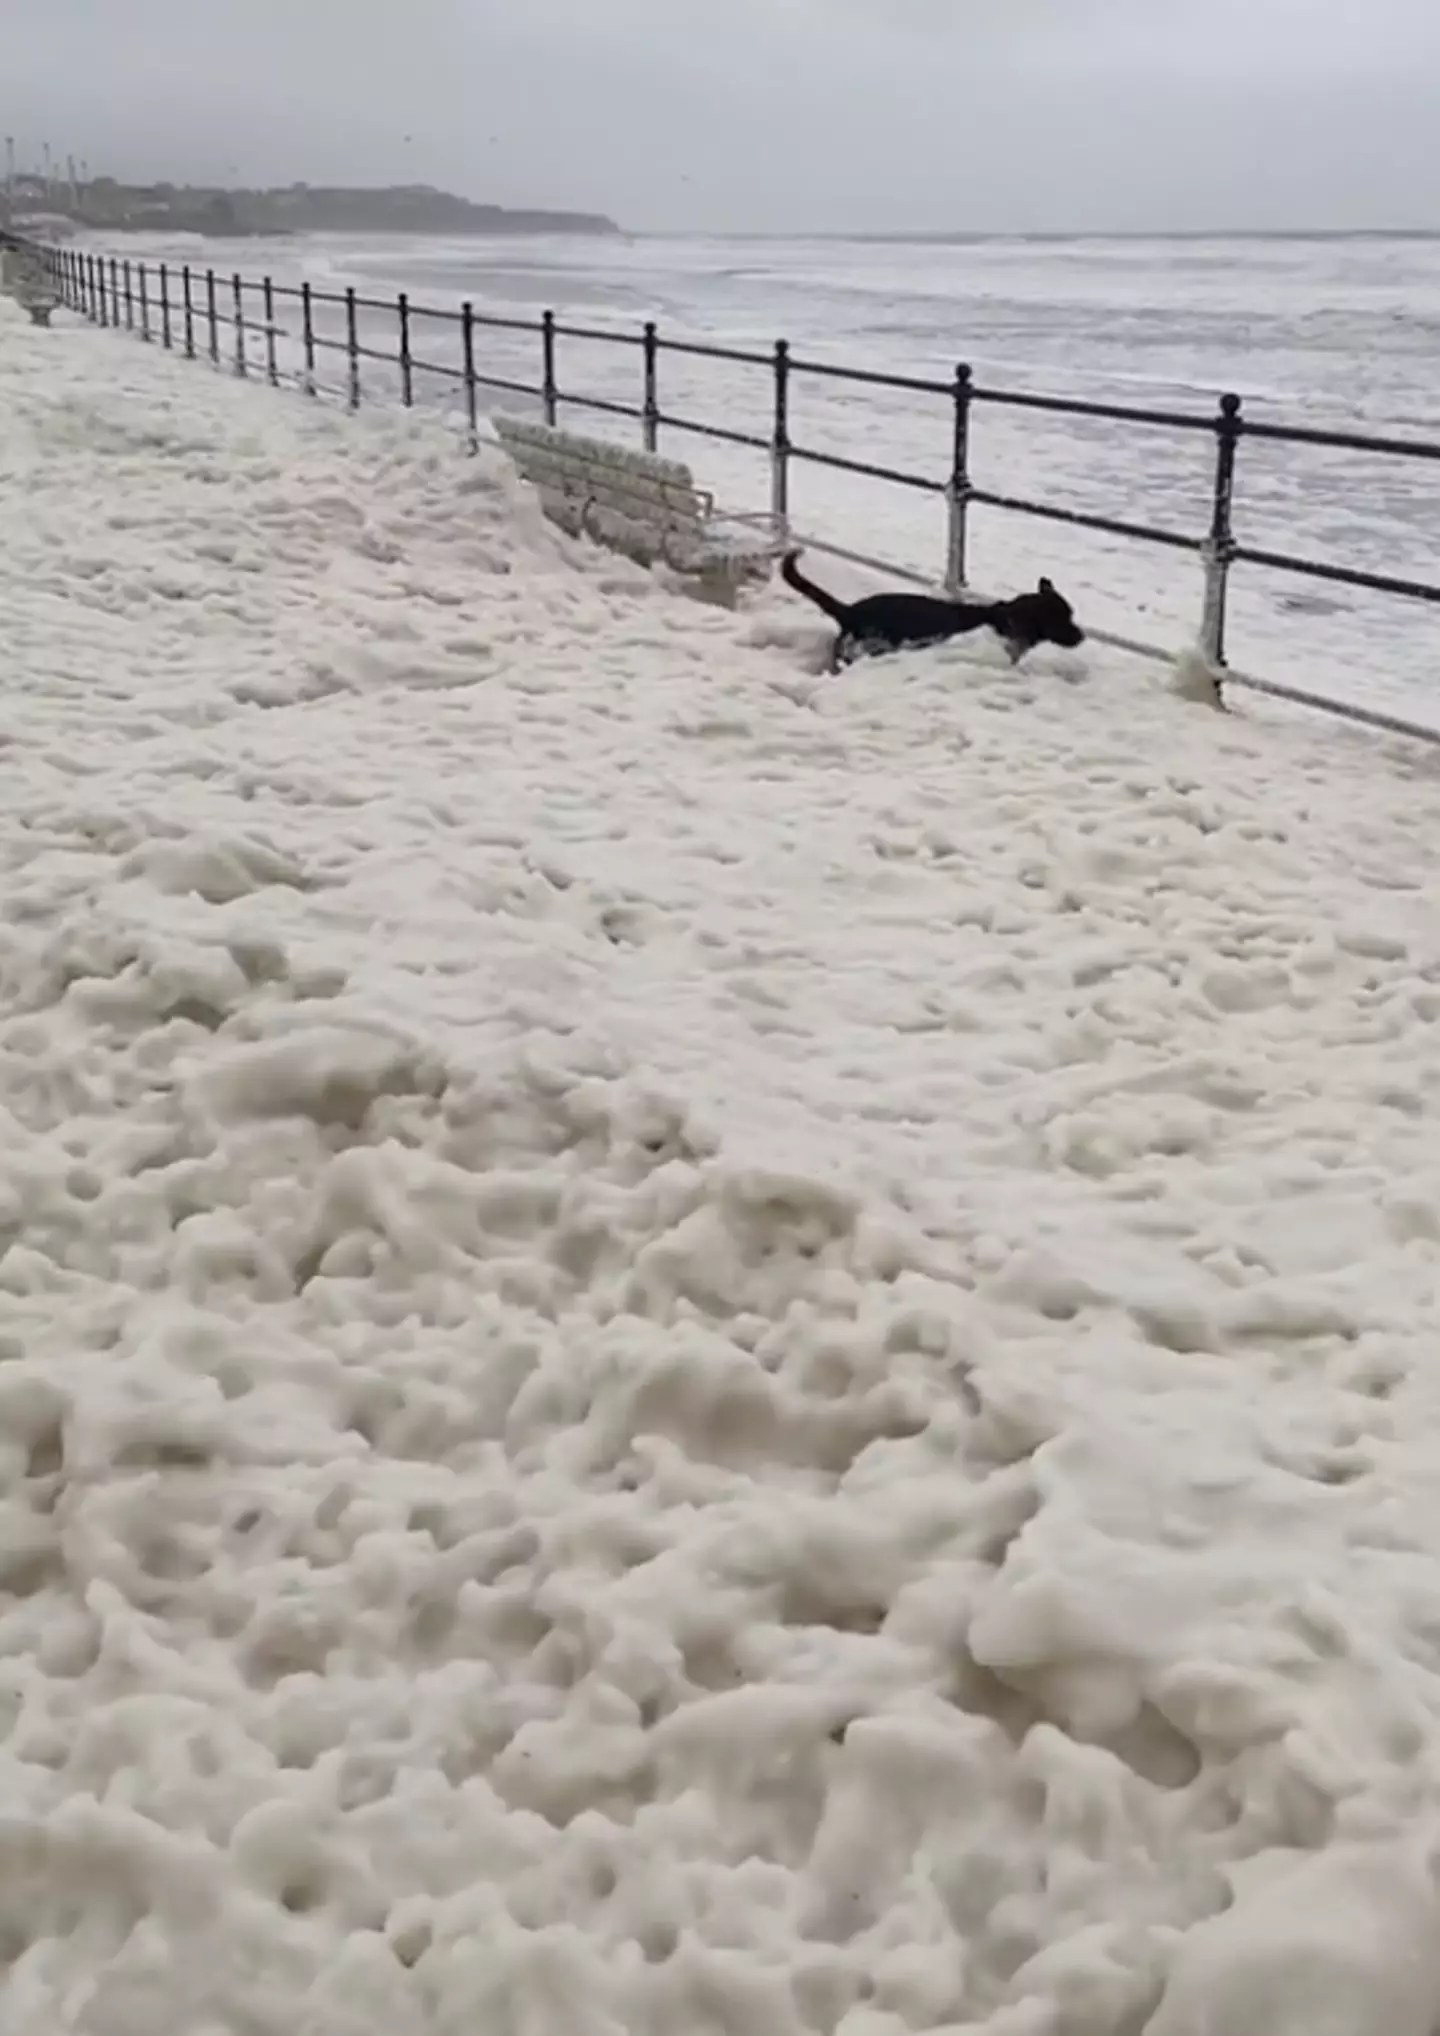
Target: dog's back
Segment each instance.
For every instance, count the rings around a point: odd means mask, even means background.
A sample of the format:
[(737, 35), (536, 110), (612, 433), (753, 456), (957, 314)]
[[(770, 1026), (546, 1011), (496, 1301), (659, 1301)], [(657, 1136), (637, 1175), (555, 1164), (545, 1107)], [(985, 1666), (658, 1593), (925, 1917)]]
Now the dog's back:
[(922, 647), (984, 626), (991, 613), (987, 607), (906, 591), (868, 595), (848, 608), (842, 624), (845, 634), (860, 644), (884, 648)]

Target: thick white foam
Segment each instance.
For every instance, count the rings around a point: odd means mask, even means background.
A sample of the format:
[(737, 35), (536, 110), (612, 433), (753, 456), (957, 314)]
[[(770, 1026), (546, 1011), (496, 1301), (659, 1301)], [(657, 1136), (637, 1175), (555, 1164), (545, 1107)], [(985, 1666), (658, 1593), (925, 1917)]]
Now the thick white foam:
[(1440, 1532), (1435, 1487), (1440, 785), (1431, 756), (1344, 732), (1213, 713), (1118, 659), (1008, 671), (979, 646), (808, 679), (815, 619), (786, 596), (749, 622), (688, 603), (551, 533), (490, 453), (468, 464), (429, 426), (331, 414), (70, 326), (45, 335), (0, 319), (0, 856), (0, 1745), (0, 1942), (7, 2023), (20, 2030), (676, 2036), (674, 2032), (1133, 2031), (1166, 1995), (1156, 2034), (1422, 2032), (1429, 2018)]

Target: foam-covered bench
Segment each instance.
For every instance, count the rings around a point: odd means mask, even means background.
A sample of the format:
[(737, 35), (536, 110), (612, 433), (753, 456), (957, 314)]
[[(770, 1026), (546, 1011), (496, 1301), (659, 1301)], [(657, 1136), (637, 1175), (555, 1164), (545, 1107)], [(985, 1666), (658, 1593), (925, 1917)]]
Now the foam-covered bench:
[(59, 294), (41, 262), (31, 250), (12, 246), (0, 250), (0, 287), (28, 312), (32, 323), (47, 327), (60, 301)]
[(583, 535), (642, 564), (664, 563), (679, 575), (697, 580), (712, 597), (732, 601), (740, 584), (764, 579), (784, 545), (784, 530), (769, 512), (735, 515), (717, 511), (712, 495), (697, 486), (689, 466), (644, 450), (617, 445), (501, 413), (491, 419), (496, 436), (523, 479), (536, 487), (545, 516), (572, 535)]

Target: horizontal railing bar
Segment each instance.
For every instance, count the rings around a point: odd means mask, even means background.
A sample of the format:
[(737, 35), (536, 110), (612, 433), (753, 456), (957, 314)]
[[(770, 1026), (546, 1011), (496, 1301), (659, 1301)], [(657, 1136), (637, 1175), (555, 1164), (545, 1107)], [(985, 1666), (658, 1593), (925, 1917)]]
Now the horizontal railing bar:
[(414, 358), (411, 363), (412, 372), (429, 374), (463, 382), (465, 378), (465, 369), (448, 364), (429, 363)]
[(794, 542), (797, 549), (816, 552), (843, 560), (931, 592), (935, 591), (935, 584), (932, 578), (911, 568), (848, 548), (835, 542), (808, 534), (794, 533)]
[(844, 367), (803, 358), (791, 357), (790, 364), (791, 371), (870, 386), (889, 388), (951, 399), (954, 391), (954, 383), (890, 372)]
[(676, 339), (666, 336), (656, 336), (660, 352), (677, 354), (689, 357), (712, 359), (774, 370), (774, 353), (757, 353), (716, 343)]
[[(474, 326), (523, 332), (538, 337), (542, 329), (539, 323), (481, 314), (474, 312), (471, 321)], [(407, 312), (411, 320), (424, 319), (436, 322), (464, 324), (464, 312), (450, 308), (408, 303)], [(357, 308), (374, 310), (398, 316), (398, 299), (380, 300), (356, 298)]]
[(1341, 450), (1366, 451), (1388, 456), (1440, 461), (1440, 442), (1414, 440), (1341, 431), (1331, 431), (1318, 427), (1271, 424), (1245, 419), (1241, 427), (1245, 437), (1264, 441), (1310, 445)]
[[(477, 386), (504, 391), (510, 393), (543, 399), (545, 393), (543, 387), (493, 376), (477, 373), (474, 377)], [(460, 379), (465, 380), (465, 373), (461, 371)]]
[(1326, 712), (1348, 721), (1384, 732), (1440, 744), (1440, 725), (1415, 722), (1378, 708), (1371, 708), (1330, 695), (1318, 694), (1280, 682), (1264, 679), (1227, 667), (1223, 675), (1225, 685), (1234, 684), (1263, 695)]
[(354, 349), (356, 357), (363, 358), (393, 366), (399, 366), (396, 354), (357, 343)]
[(971, 502), (1035, 518), (1195, 553), (1205, 550), (1205, 540), (1194, 536), (1093, 513), (1008, 495), (981, 488), (972, 488), (968, 496)]
[[(553, 328), (555, 335), (597, 342), (618, 344), (640, 349), (645, 343), (642, 334), (575, 325), (561, 324), (557, 322)], [(538, 325), (520, 325), (517, 329), (539, 332), (542, 328)]]
[[(543, 329), (540, 320), (528, 320), (495, 314), (483, 314), (472, 310), (471, 321), (475, 327), (524, 333), (539, 338)], [(447, 316), (462, 323), (465, 315), (461, 310), (447, 313), (436, 313), (437, 316)]]
[(1175, 412), (1083, 399), (1066, 398), (988, 388), (977, 385), (972, 392), (974, 402), (1029, 409), (1048, 413), (1137, 423), (1164, 428), (1215, 434), (1215, 418), (1187, 412)]
[(1440, 604), (1440, 585), (1350, 568), (1244, 545), (1237, 545), (1231, 555), (1236, 561), (1276, 571), (1288, 572), (1329, 582)]
[(770, 451), (771, 443), (769, 439), (723, 427), (686, 419), (666, 413), (658, 413), (654, 420), (657, 428), (675, 429), (766, 452)]
[[(1190, 431), (1215, 431), (1215, 419), (1200, 414), (978, 386), (971, 391), (975, 402)], [(1440, 441), (1417, 440), (1245, 419), (1236, 426), (1245, 437), (1261, 440), (1440, 462)], [(941, 397), (952, 395), (952, 384), (922, 377), (849, 367), (792, 355), (790, 365), (793, 372)], [(705, 342), (662, 337), (657, 341), (661, 351), (772, 368), (773, 355)], [(594, 327), (556, 323), (556, 335), (641, 347), (642, 335)], [(476, 312), (472, 314), (475, 326), (540, 335), (541, 321)], [(456, 309), (410, 303), (410, 317), (460, 323), (464, 314)], [(356, 308), (394, 314), (398, 300), (356, 295)], [(308, 293), (312, 305), (346, 306), (346, 293), (311, 288)], [(307, 294), (302, 286), (271, 281), (273, 296), (298, 300)], [(158, 265), (141, 263), (132, 268), (132, 275), (158, 275)], [(240, 278), (243, 290), (261, 290), (264, 279)], [(183, 277), (185, 266), (169, 265), (168, 274), (177, 280)], [(205, 278), (206, 270), (190, 266), (191, 283)], [(215, 271), (219, 283), (231, 280), (220, 271)]]
[(925, 477), (841, 456), (792, 445), (789, 450), (792, 457), (835, 470), (847, 472), (944, 497), (947, 492), (945, 484)]
[(632, 419), (642, 419), (644, 413), (640, 407), (616, 402), (611, 400), (573, 394), (558, 389), (554, 392), (557, 404), (565, 404)]

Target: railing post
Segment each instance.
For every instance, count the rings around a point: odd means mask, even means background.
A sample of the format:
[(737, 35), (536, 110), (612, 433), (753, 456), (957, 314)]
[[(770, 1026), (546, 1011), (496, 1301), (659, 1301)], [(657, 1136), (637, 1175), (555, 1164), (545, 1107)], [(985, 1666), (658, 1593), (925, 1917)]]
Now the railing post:
[(111, 325), (118, 329), (121, 319), (120, 275), (117, 259), (110, 257)]
[(148, 293), (147, 266), (141, 262), (138, 269), (139, 302), (141, 325), (141, 337), (144, 342), (149, 343), (152, 337), (150, 323)]
[(309, 396), (314, 397), (317, 393), (315, 376), (316, 356), (311, 284), (307, 281), (301, 284), (303, 355), (304, 359), (304, 390)]
[(542, 349), (542, 416), (545, 424), (552, 427), (557, 423), (559, 394), (556, 377), (556, 345), (555, 316), (552, 310), (544, 310), (541, 321)]
[(461, 321), (464, 382), (469, 450), (473, 453), (478, 451), (478, 419), (473, 304), (467, 300), (461, 306)]
[(122, 265), (123, 291), (126, 329), (131, 332), (134, 328), (134, 303), (132, 289), (132, 271), (130, 259), (126, 258)]
[(410, 310), (407, 292), (400, 292), (397, 298), (398, 340), (398, 362), (400, 371), (402, 400), (404, 407), (409, 408), (413, 406), (413, 372), (411, 346)]
[(659, 347), (657, 327), (654, 321), (647, 321), (643, 328), (644, 376), (642, 407), (642, 426), (644, 451), (652, 454), (657, 451), (660, 419), (658, 392), (658, 357)]
[(773, 345), (773, 420), (770, 455), (771, 465), (771, 516), (781, 532), (789, 537), (789, 468), (791, 449), (789, 426), (790, 349), (788, 341), (779, 338)]
[(348, 369), (348, 406), (351, 411), (358, 410), (361, 396), (358, 326), (358, 310), (354, 286), (348, 286), (345, 293), (346, 333), (346, 345)]
[(192, 289), (192, 277), (189, 265), (182, 265), (184, 347), (186, 358), (193, 361), (195, 357), (194, 322), (194, 309)]
[(1204, 551), (1205, 585), (1200, 647), (1208, 662), (1219, 669), (1224, 667), (1228, 579), (1235, 552), (1232, 522), (1236, 453), (1243, 427), (1240, 396), (1229, 392), (1221, 397), (1215, 428), (1217, 444), (1211, 524)]
[(278, 386), (274, 293), (272, 278), (267, 274), (263, 280), (263, 311), (265, 326), (267, 380), (272, 388)]
[(239, 378), (246, 378), (248, 371), (245, 336), (244, 286), (239, 272), (233, 272), (232, 277), (232, 287), (234, 330), (234, 371)]
[(158, 277), (159, 281), (162, 339), (163, 350), (172, 351), (173, 342), (169, 288), (169, 276), (168, 265), (163, 262), (159, 264)]
[(958, 597), (967, 585), (968, 563), (968, 510), (971, 488), (969, 469), (970, 418), (973, 400), (972, 370), (969, 364), (961, 363), (956, 366), (953, 388), (952, 453), (951, 469), (947, 490), (947, 534), (945, 588), (952, 597)]
[(216, 280), (213, 268), (208, 268), (206, 272), (206, 295), (209, 342), (209, 354), (212, 365), (218, 366), (220, 357), (216, 289)]

